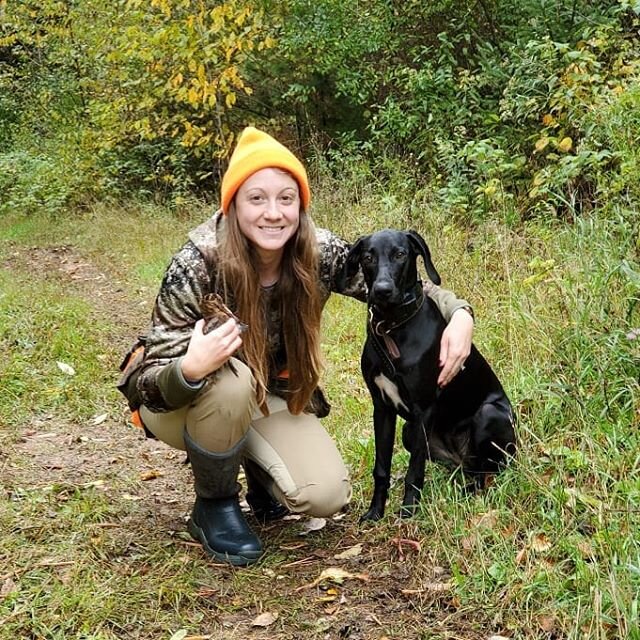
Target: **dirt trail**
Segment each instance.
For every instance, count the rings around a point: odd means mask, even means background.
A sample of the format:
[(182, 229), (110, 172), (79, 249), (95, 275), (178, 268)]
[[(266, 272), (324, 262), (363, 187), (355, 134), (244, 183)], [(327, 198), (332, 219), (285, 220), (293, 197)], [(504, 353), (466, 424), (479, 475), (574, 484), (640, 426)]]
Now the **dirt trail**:
[[(217, 620), (215, 638), (234, 640), (247, 637), (278, 639), (317, 638), (360, 640), (385, 637), (383, 629), (403, 629), (402, 634), (392, 638), (421, 638), (423, 627), (436, 624), (446, 637), (480, 637), (468, 628), (463, 632), (453, 620), (452, 610), (439, 606), (449, 601), (446, 570), (426, 564), (426, 554), (393, 541), (393, 533), (379, 543), (375, 529), (363, 532), (358, 528), (356, 516), (349, 514), (341, 519), (329, 520), (319, 537), (300, 538), (301, 522), (281, 523), (258, 529), (269, 553), (276, 551), (286, 559), (273, 569), (253, 568), (244, 571), (282, 573), (286, 581), (256, 582), (255, 603), (282, 597), (283, 588), (294, 599), (309, 598), (309, 605), (292, 626), (280, 625), (279, 630), (251, 627), (252, 617), (235, 612), (221, 613), (212, 605), (211, 616)], [(0, 430), (0, 482), (8, 493), (60, 485), (72, 488), (92, 487), (104, 493), (109, 502), (134, 501), (136, 506), (125, 519), (114, 524), (108, 535), (134, 539), (151, 529), (176, 541), (175, 532), (183, 532), (193, 497), (190, 472), (183, 452), (176, 451), (154, 440), (145, 439), (139, 430), (127, 425), (124, 400), (119, 406), (107, 407), (86, 424), (73, 424), (54, 415), (38, 415), (12, 435)], [(23, 270), (38, 269), (39, 277), (59, 279), (67, 286), (93, 300), (96, 317), (113, 319), (119, 335), (107, 336), (123, 353), (149, 316), (153, 294), (133, 302), (115, 280), (67, 246), (10, 250), (4, 267)], [(366, 579), (353, 579), (347, 599), (338, 586), (338, 597), (312, 584), (325, 568), (337, 565)], [(360, 556), (349, 560), (336, 560), (334, 554), (362, 542), (364, 549)], [(396, 529), (396, 536), (420, 538), (416, 524)], [(197, 561), (204, 561), (199, 545), (184, 541), (185, 549)], [(212, 581), (230, 570), (212, 567)]]
[[(0, 468), (3, 482), (8, 488), (28, 485), (31, 489), (59, 484), (96, 487), (117, 499), (124, 493), (128, 499), (137, 500), (148, 512), (148, 517), (165, 521), (168, 528), (174, 530), (183, 526), (182, 518), (187, 512), (191, 491), (189, 475), (184, 454), (170, 449), (157, 441), (143, 438), (139, 430), (127, 425), (127, 409), (124, 401), (117, 406), (106, 407), (85, 425), (61, 419), (52, 414), (36, 416), (22, 428), (16, 439), (0, 432), (0, 441), (5, 455)], [(153, 299), (132, 301), (112, 277), (75, 252), (71, 246), (63, 246), (12, 249), (3, 263), (5, 267), (38, 274), (38, 278), (62, 281), (66, 287), (92, 302), (92, 308), (96, 318), (107, 319), (118, 331), (103, 337), (118, 351), (125, 353), (129, 344), (146, 324)], [(114, 384), (118, 374), (114, 367)]]

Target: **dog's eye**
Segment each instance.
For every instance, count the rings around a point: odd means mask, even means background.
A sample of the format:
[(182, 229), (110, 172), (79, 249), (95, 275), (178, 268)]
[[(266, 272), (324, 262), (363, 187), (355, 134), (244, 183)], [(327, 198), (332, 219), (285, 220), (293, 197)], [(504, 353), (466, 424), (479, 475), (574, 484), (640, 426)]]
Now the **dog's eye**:
[(394, 257), (395, 257), (396, 260), (401, 260), (405, 258), (407, 254), (403, 251), (397, 251)]
[(371, 264), (373, 261), (373, 256), (369, 254), (365, 254), (362, 258), (362, 263), (365, 264)]

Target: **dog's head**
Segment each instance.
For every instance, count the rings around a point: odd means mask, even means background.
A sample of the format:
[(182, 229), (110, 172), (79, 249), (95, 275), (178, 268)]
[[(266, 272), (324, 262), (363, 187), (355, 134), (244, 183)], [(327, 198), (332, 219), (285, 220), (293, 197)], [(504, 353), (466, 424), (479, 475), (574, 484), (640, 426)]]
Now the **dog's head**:
[(352, 247), (347, 257), (342, 276), (346, 281), (354, 276), (361, 267), (368, 290), (368, 304), (381, 308), (402, 304), (408, 294), (412, 293), (418, 278), (416, 262), (418, 256), (422, 256), (429, 278), (436, 284), (440, 284), (441, 279), (432, 262), (429, 249), (424, 239), (415, 231), (400, 231), (387, 229), (358, 239)]

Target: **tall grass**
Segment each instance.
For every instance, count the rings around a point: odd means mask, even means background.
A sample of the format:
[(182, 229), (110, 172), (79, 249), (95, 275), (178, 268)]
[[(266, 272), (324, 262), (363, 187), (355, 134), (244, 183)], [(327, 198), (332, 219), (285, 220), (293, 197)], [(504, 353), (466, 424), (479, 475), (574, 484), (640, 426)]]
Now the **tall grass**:
[[(425, 579), (427, 563), (443, 566), (453, 582), (453, 594), (441, 604), (452, 624), (463, 620), (480, 634), (488, 625), (514, 638), (639, 638), (638, 597), (640, 590), (640, 388), (638, 382), (640, 339), (632, 331), (640, 326), (637, 224), (634, 213), (612, 206), (576, 220), (573, 225), (532, 222), (513, 226), (507, 214), (476, 227), (463, 227), (422, 193), (409, 200), (401, 189), (369, 184), (352, 176), (349, 189), (323, 184), (314, 203), (315, 222), (351, 239), (382, 226), (418, 228), (429, 243), (444, 285), (473, 303), (477, 317), (475, 341), (496, 369), (517, 410), (519, 447), (517, 459), (486, 494), (466, 496), (455, 476), (435, 465), (428, 466), (421, 512), (408, 527), (422, 540), (424, 566), (415, 566), (415, 580)], [(83, 420), (100, 406), (121, 406), (111, 387), (121, 348), (108, 339), (118, 328), (109, 317), (96, 324), (89, 301), (65, 290), (63, 283), (10, 267), (10, 253), (33, 245), (68, 244), (106, 270), (132, 300), (150, 304), (169, 256), (185, 241), (187, 229), (210, 213), (208, 206), (179, 218), (167, 211), (133, 206), (97, 205), (91, 210), (50, 220), (6, 216), (0, 220), (1, 235), (13, 243), (0, 245), (0, 339), (2, 343), (0, 420), (16, 432), (37, 412), (51, 412), (71, 420)], [(184, 557), (151, 543), (138, 549), (141, 564), (130, 568), (132, 576), (121, 575), (85, 538), (76, 548), (63, 536), (25, 538), (19, 531), (3, 538), (0, 554), (25, 566), (32, 550), (45, 548), (78, 561), (69, 584), (30, 570), (17, 593), (0, 602), (0, 619), (6, 619), (6, 637), (21, 637), (31, 616), (33, 634), (45, 637), (97, 637), (146, 637), (138, 630), (184, 624), (184, 610), (203, 617), (193, 594), (197, 580), (207, 575), (205, 585), (220, 579), (203, 565), (185, 565)], [(399, 504), (400, 482), (394, 489), (387, 520), (367, 530), (358, 530), (356, 520), (370, 496), (373, 449), (370, 401), (359, 372), (359, 356), (364, 334), (365, 308), (355, 301), (332, 297), (324, 314), (325, 386), (334, 408), (326, 422), (347, 461), (354, 479), (353, 532), (373, 546), (398, 535), (392, 514)], [(24, 517), (36, 521), (55, 508), (59, 525), (74, 536), (107, 514), (112, 518), (127, 517), (136, 507), (106, 501), (90, 491), (66, 497), (62, 509), (53, 495), (28, 492), (3, 506), (7, 532)], [(238, 591), (286, 608), (259, 568), (237, 573), (230, 581)], [(73, 362), (78, 374), (70, 380), (56, 366), (56, 360)], [(118, 611), (118, 596), (124, 592), (137, 606)], [(399, 478), (407, 457), (398, 449), (393, 469)], [(281, 554), (274, 547), (264, 562), (276, 570)], [(138, 315), (143, 329), (148, 317), (148, 305)], [(306, 615), (301, 604), (290, 619)], [(120, 332), (132, 333), (131, 317)]]

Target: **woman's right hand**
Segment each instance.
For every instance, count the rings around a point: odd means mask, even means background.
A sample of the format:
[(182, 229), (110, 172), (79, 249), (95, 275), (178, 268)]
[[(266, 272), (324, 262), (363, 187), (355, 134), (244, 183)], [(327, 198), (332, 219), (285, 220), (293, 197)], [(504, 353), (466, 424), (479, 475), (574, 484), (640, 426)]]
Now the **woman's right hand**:
[(223, 366), (242, 344), (241, 334), (237, 322), (231, 318), (226, 322), (207, 334), (203, 333), (204, 319), (197, 320), (186, 353), (181, 362), (181, 370), (186, 381), (193, 383), (198, 382), (211, 373)]

